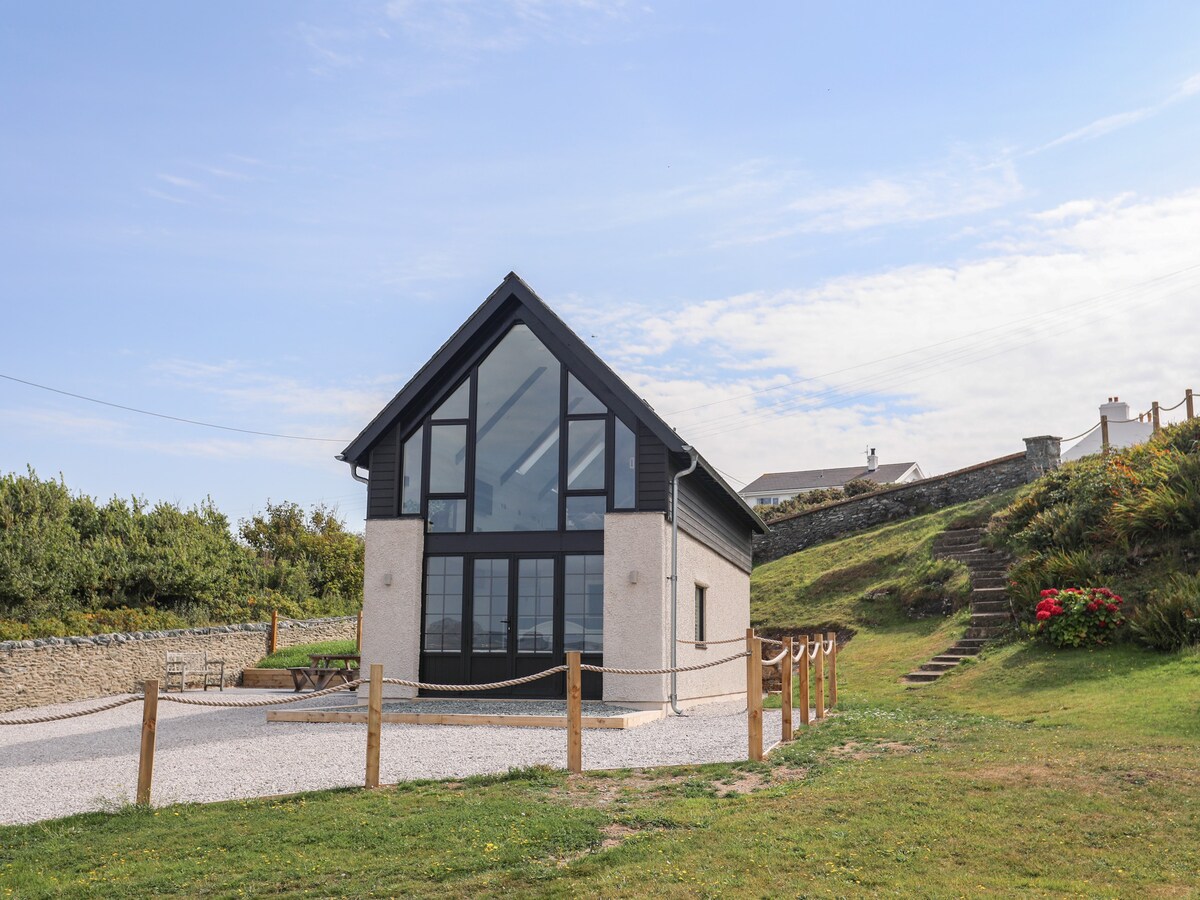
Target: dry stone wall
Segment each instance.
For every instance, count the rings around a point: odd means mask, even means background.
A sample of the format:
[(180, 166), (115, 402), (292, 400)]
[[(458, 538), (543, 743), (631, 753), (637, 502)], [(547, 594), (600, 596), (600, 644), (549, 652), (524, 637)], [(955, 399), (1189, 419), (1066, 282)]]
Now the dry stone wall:
[[(253, 667), (267, 652), (269, 624), (262, 623), (192, 629), (0, 642), (0, 711), (137, 691), (147, 679), (164, 677), (165, 653), (206, 651), (210, 657), (224, 658), (226, 684), (239, 684), (244, 668)], [(355, 637), (357, 616), (298, 621), (280, 620), (278, 630), (278, 647)]]
[(1029, 483), (1059, 465), (1060, 438), (1041, 436), (1025, 439), (1027, 450), (950, 473), (890, 488), (798, 513), (770, 524), (770, 533), (754, 538), (754, 564), (771, 561), (841, 535), (999, 493)]

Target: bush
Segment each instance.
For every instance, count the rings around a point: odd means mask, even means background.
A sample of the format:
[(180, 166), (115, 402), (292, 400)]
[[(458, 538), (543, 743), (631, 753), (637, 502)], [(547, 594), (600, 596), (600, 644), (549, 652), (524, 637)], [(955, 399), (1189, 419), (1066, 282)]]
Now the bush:
[(1163, 587), (1152, 592), (1149, 598), (1136, 609), (1130, 619), (1130, 629), (1138, 642), (1152, 649), (1171, 652), (1200, 643), (1200, 576), (1175, 573)]
[(1122, 599), (1106, 588), (1068, 588), (1063, 590), (1049, 589), (1042, 592), (1042, 598), (1036, 607), (1037, 634), (1058, 647), (1073, 647), (1106, 643), (1112, 635), (1125, 621), (1121, 609)]

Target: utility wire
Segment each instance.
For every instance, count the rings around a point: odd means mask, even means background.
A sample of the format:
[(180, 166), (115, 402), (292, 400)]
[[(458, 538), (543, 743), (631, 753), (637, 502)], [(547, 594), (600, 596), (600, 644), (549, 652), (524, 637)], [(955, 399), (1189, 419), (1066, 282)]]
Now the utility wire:
[(57, 394), (117, 409), (172, 421), (232, 432), (301, 441), (336, 443), (349, 443), (341, 439), (337, 439), (292, 435), (239, 428), (165, 414), (124, 405), (67, 391), (0, 373), (0, 378)]

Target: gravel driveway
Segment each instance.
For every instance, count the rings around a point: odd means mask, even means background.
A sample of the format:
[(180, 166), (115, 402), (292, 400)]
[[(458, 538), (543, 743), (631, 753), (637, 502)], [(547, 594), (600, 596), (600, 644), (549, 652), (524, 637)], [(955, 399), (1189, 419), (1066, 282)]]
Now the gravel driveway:
[[(223, 800), (363, 784), (366, 727), (359, 725), (265, 722), (265, 710), (192, 707), (160, 701), (153, 787), (154, 804)], [(30, 822), (85, 811), (111, 809), (133, 800), (136, 786), (142, 704), (137, 702), (91, 716), (38, 725), (0, 727), (0, 824)], [(387, 783), (419, 778), (447, 778), (496, 772), (536, 764), (565, 767), (565, 729), (383, 724), (380, 780)], [(686, 718), (669, 717), (628, 730), (584, 730), (583, 765), (591, 769), (653, 766), (746, 759), (746, 724), (743, 704), (721, 703), (699, 708)], [(781, 714), (776, 710), (765, 710), (764, 733), (767, 747), (777, 738)], [(345, 705), (346, 697), (335, 695), (283, 708)], [(279, 696), (279, 691), (235, 690), (225, 697)], [(99, 699), (41, 709), (55, 711), (100, 705)], [(19, 710), (0, 718), (17, 718)]]

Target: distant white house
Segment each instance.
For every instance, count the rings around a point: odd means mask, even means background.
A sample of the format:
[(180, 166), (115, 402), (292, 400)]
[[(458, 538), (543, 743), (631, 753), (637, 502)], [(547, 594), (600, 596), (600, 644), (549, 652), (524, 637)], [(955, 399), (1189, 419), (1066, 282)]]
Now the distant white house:
[[(1131, 415), (1129, 404), (1116, 397), (1112, 397), (1099, 406), (1099, 415), (1108, 417), (1108, 435), (1110, 448), (1118, 449), (1138, 444), (1149, 439), (1153, 431), (1152, 421), (1142, 421), (1138, 415)], [(1070, 449), (1062, 453), (1062, 461), (1066, 462), (1079, 459), (1085, 456), (1101, 452), (1102, 448), (1102, 436), (1100, 427), (1096, 427)]]
[(779, 504), (800, 494), (820, 489), (841, 488), (852, 480), (864, 480), (883, 485), (903, 484), (923, 479), (924, 475), (916, 462), (904, 462), (880, 465), (875, 450), (871, 448), (865, 466), (858, 466), (770, 473), (765, 473), (740, 490), (739, 494), (750, 504), (762, 506)]

